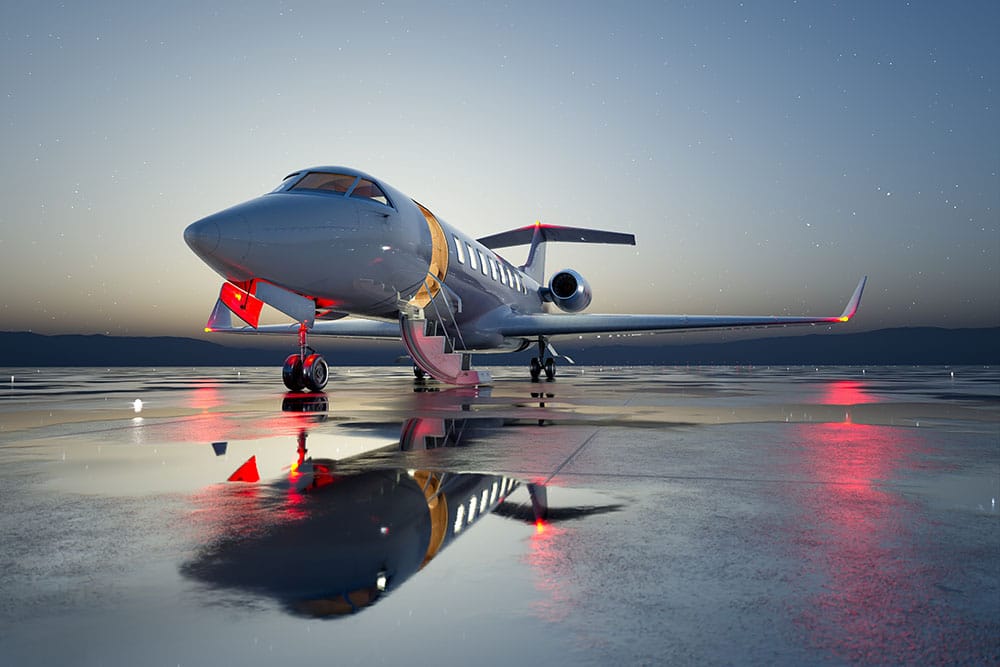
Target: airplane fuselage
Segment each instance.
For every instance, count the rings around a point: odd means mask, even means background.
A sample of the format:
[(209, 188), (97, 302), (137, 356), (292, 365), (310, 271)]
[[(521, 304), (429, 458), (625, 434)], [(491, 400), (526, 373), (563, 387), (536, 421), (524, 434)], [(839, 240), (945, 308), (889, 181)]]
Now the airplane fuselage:
[[(448, 329), (457, 322), (467, 349), (508, 351), (526, 345), (524, 339), (505, 339), (489, 323), (509, 313), (535, 313), (544, 311), (538, 283), (496, 253), (439, 218), (393, 187), (354, 170), (337, 167), (324, 169), (374, 183), (385, 193), (384, 202), (339, 192), (294, 187), (301, 172), (287, 179), (277, 190), (194, 222), (185, 232), (186, 241), (207, 264), (228, 281), (237, 284), (259, 279), (316, 300), (338, 313), (394, 321), (400, 317), (400, 301), (412, 300), (422, 288), (436, 294), (445, 285), (448, 293), (435, 304), (438, 309), (450, 307), (452, 314), (442, 319)], [(428, 271), (436, 261), (436, 276), (428, 279)]]

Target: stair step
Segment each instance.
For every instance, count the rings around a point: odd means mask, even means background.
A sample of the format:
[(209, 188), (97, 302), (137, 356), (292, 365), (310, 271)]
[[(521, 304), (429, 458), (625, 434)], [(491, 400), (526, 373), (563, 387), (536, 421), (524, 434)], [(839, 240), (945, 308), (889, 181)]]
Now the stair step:
[(464, 352), (455, 352), (453, 340), (444, 335), (429, 335), (428, 332), (435, 328), (430, 321), (407, 317), (404, 312), (400, 319), (403, 342), (415, 363), (426, 371), (434, 378), (447, 383), (459, 385), (477, 385), (490, 384), (492, 379), (489, 373), (484, 371), (471, 370), (471, 354)]

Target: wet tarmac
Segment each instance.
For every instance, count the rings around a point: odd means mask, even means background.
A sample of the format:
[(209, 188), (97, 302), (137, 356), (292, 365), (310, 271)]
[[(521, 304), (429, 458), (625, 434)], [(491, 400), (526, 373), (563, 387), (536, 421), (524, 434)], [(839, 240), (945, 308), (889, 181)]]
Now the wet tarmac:
[(391, 664), (498, 665), (515, 661), (542, 664), (997, 664), (1000, 655), (1000, 372), (988, 368), (674, 368), (628, 369), (562, 368), (556, 382), (530, 383), (522, 369), (495, 369), (496, 386), (478, 391), (415, 383), (407, 369), (336, 369), (324, 396), (286, 395), (276, 369), (4, 369), (0, 380), (0, 664), (157, 665)]

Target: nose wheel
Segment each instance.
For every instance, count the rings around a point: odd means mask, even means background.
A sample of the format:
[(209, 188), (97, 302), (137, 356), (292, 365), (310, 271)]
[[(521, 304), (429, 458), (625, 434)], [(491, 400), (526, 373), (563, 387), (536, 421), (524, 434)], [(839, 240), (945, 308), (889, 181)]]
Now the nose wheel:
[(282, 373), (283, 384), (291, 391), (300, 391), (304, 389), (315, 392), (323, 391), (328, 381), (329, 375), (329, 367), (322, 355), (316, 353), (306, 345), (306, 327), (302, 325), (299, 331), (300, 352), (287, 356), (283, 366)]

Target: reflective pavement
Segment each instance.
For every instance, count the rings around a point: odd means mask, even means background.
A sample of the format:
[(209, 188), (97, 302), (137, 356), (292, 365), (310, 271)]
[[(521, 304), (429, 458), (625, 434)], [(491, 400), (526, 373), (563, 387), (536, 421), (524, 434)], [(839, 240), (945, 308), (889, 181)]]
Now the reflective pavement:
[(406, 369), (335, 369), (325, 395), (286, 394), (275, 369), (4, 369), (0, 373), (0, 664), (270, 664), (317, 660), (339, 664), (639, 663), (727, 664), (986, 663), (1000, 660), (1000, 373), (989, 368), (565, 368), (555, 382), (528, 382), (522, 369), (496, 369), (496, 386), (478, 391), (416, 382)]

